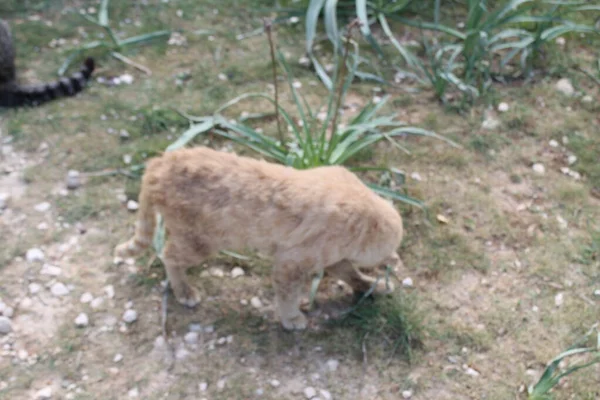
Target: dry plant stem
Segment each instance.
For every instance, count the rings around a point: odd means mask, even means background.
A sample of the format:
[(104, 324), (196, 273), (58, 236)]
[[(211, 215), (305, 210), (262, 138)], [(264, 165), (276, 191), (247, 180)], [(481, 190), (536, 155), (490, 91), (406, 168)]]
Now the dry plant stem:
[(335, 136), (337, 124), (337, 120), (341, 103), (343, 89), (344, 85), (344, 81), (346, 69), (346, 63), (348, 56), (349, 52), (350, 42), (354, 28), (360, 26), (360, 22), (357, 18), (348, 25), (348, 29), (345, 38), (345, 43), (344, 52), (340, 68), (340, 72), (338, 76), (338, 92), (336, 96), (336, 102), (331, 127), (331, 137)]
[(280, 122), (279, 114), (278, 91), (277, 79), (276, 68), (276, 62), (274, 49), (274, 45), (272, 35), (272, 24), (270, 20), (264, 19), (264, 29), (267, 34), (268, 39), (270, 47), (270, 53), (272, 65), (273, 81), (274, 89), (275, 111), (279, 139), (281, 144), (284, 145), (284, 138)]
[(142, 65), (137, 63), (130, 59), (126, 57), (120, 53), (114, 51), (112, 52), (111, 53), (111, 57), (112, 56), (120, 61), (133, 67), (145, 73), (150, 76), (151, 74), (152, 76), (152, 71), (148, 68)]

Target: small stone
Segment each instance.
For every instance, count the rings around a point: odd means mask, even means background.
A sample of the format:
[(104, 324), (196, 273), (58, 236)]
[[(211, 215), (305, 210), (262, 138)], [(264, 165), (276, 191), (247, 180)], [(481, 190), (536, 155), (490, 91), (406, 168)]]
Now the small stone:
[(1, 194), (0, 192), (0, 210), (6, 209), (8, 206), (9, 194), (7, 193), (2, 192)]
[(35, 396), (36, 399), (41, 400), (51, 399), (52, 397), (52, 389), (51, 387), (47, 387), (38, 391)]
[(577, 162), (577, 157), (574, 155), (569, 155), (567, 160), (569, 165), (573, 165), (574, 164)]
[(69, 294), (69, 290), (64, 284), (60, 282), (56, 282), (51, 286), (50, 290), (53, 295), (58, 297), (63, 296), (65, 296)]
[(559, 143), (555, 140), (553, 139), (549, 141), (549, 145), (554, 148), (558, 147)]
[(201, 392), (205, 392), (207, 390), (208, 386), (209, 385), (205, 382), (201, 382), (199, 385), (199, 391)]
[(411, 287), (413, 286), (413, 282), (412, 278), (408, 277), (402, 280), (402, 285), (405, 287)]
[(326, 400), (331, 400), (332, 398), (332, 396), (330, 392), (326, 390), (322, 389), (320, 390), (319, 391), (320, 397), (321, 397)]
[(51, 207), (50, 203), (46, 202), (43, 202), (36, 205), (35, 205), (34, 209), (39, 212), (47, 212)]
[(536, 164), (533, 164), (532, 168), (535, 173), (540, 174), (540, 175), (545, 173), (545, 168), (543, 164), (539, 163), (534, 163)]
[(29, 287), (29, 290), (30, 294), (35, 294), (39, 292), (42, 288), (40, 284), (36, 283), (30, 283), (28, 287)]
[(497, 108), (499, 112), (505, 112), (509, 110), (509, 106), (508, 103), (504, 102), (500, 102)]
[(304, 389), (303, 392), (306, 398), (310, 400), (311, 399), (315, 397), (317, 393), (316, 394), (316, 390), (312, 387), (309, 386)]
[(139, 206), (139, 204), (135, 201), (133, 200), (129, 200), (127, 203), (127, 209), (130, 211), (134, 211), (138, 210)]
[(292, 84), (292, 86), (296, 89), (300, 89), (302, 87), (302, 83), (299, 81), (294, 81)]
[(119, 132), (119, 137), (124, 140), (126, 140), (130, 138), (130, 135), (128, 131), (124, 129), (121, 129)]
[(555, 298), (554, 297), (556, 307), (561, 307), (564, 302), (564, 295), (562, 292), (557, 294), (556, 293)]
[(127, 309), (124, 313), (122, 318), (123, 320), (124, 321), (129, 324), (134, 322), (136, 321), (138, 316), (136, 311), (132, 309)]
[(539, 307), (534, 305), (532, 308), (532, 311), (536, 313), (539, 312)]
[(575, 91), (573, 86), (571, 82), (568, 78), (563, 78), (559, 80), (558, 80), (555, 85), (556, 90), (562, 93), (567, 96), (573, 96), (573, 95)]
[(310, 59), (308, 57), (304, 56), (300, 58), (299, 58), (298, 62), (301, 66), (306, 67), (310, 66)]
[(40, 274), (43, 275), (53, 276), (57, 276), (61, 275), (62, 271), (59, 267), (48, 264), (43, 264), (41, 271), (40, 269)]
[(410, 399), (412, 397), (413, 393), (411, 390), (406, 390), (402, 392), (402, 395), (404, 399)]
[(228, 80), (227, 75), (223, 73), (219, 73), (218, 75), (218, 79), (222, 81), (226, 81)]
[(337, 360), (333, 359), (329, 359), (326, 363), (327, 366), (329, 370), (333, 372), (336, 371), (339, 365), (339, 363)]
[(411, 179), (412, 179), (416, 181), (423, 181), (422, 177), (421, 176), (418, 172), (414, 172), (410, 174)]
[(217, 383), (217, 389), (220, 391), (224, 389), (226, 384), (226, 380), (224, 379), (220, 379)]
[(134, 304), (133, 305), (133, 301), (127, 301), (125, 304), (125, 308), (128, 309), (132, 309)]
[(243, 269), (239, 267), (235, 267), (231, 272), (231, 277), (234, 279), (241, 276), (245, 275), (245, 273)]
[(40, 262), (44, 260), (45, 256), (42, 250), (38, 248), (32, 248), (26, 251), (26, 258), (27, 262), (31, 263), (36, 262)]
[(192, 331), (187, 333), (186, 333), (184, 337), (184, 341), (189, 344), (196, 344), (198, 341), (198, 336), (199, 338), (198, 332), (194, 331)]
[(208, 334), (213, 333), (214, 331), (214, 327), (213, 325), (209, 325), (204, 328), (204, 332)]
[(223, 270), (217, 267), (212, 267), (210, 270), (210, 275), (216, 277), (220, 277), (218, 278), (224, 277), (224, 273)]
[(123, 360), (123, 355), (119, 353), (118, 353), (114, 356), (113, 361), (114, 363), (118, 363)]
[(14, 314), (14, 310), (12, 307), (6, 306), (5, 307), (2, 311), (3, 316), (10, 318), (12, 318)]
[(485, 119), (482, 124), (482, 129), (488, 130), (492, 130), (497, 129), (500, 125), (500, 121), (497, 119), (490, 116)]
[(201, 324), (197, 323), (191, 323), (189, 326), (189, 331), (192, 332), (201, 332), (203, 329)]
[(480, 373), (474, 369), (470, 367), (467, 367), (465, 370), (465, 372), (466, 374), (471, 376), (476, 377), (480, 375)]
[(138, 388), (134, 388), (128, 391), (128, 397), (131, 398), (135, 398), (139, 397), (139, 392)]
[(586, 95), (582, 97), (581, 101), (584, 103), (592, 103), (593, 101), (593, 97), (590, 95)]
[(557, 45), (562, 46), (564, 46), (566, 43), (566, 41), (564, 37), (557, 37), (555, 41)]
[(596, 289), (593, 294), (595, 295), (593, 296), (600, 297), (600, 289)]
[(75, 321), (75, 325), (78, 327), (84, 327), (88, 326), (89, 322), (89, 319), (86, 313), (81, 313), (76, 317)]
[(251, 298), (250, 303), (254, 308), (259, 309), (263, 307), (262, 302), (257, 296)]
[(101, 297), (98, 297), (91, 300), (90, 305), (93, 309), (97, 309), (101, 307), (104, 301), (105, 300)]
[(48, 224), (46, 222), (42, 222), (38, 224), (37, 227), (38, 230), (47, 230), (48, 228)]
[(4, 316), (0, 316), (0, 334), (4, 335), (9, 333), (12, 332), (12, 324), (9, 318), (8, 318)]
[(132, 156), (130, 154), (127, 154), (123, 155), (123, 162), (126, 164), (131, 164), (132, 160)]
[(280, 386), (280, 381), (276, 379), (274, 379), (270, 381), (270, 385), (275, 388)]
[(73, 170), (69, 170), (67, 174), (66, 181), (66, 185), (67, 189), (72, 190), (77, 189), (81, 184), (80, 174), (79, 171)]
[(114, 298), (115, 294), (114, 287), (113, 285), (108, 285), (104, 287), (104, 292), (105, 292), (107, 297), (110, 299)]

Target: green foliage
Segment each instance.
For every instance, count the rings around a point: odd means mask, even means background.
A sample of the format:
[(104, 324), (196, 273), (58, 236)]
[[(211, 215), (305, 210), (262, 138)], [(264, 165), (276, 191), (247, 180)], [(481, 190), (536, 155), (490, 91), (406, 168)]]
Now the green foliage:
[(86, 43), (70, 54), (58, 70), (58, 74), (62, 76), (71, 64), (82, 52), (93, 49), (100, 48), (106, 49), (113, 58), (131, 65), (145, 72), (150, 72), (147, 68), (133, 62), (119, 52), (126, 47), (138, 45), (148, 42), (157, 38), (167, 37), (170, 35), (170, 31), (165, 30), (134, 36), (124, 39), (119, 39), (111, 27), (108, 12), (109, 0), (101, 0), (98, 16), (97, 20), (90, 17), (84, 14), (80, 14), (84, 19), (101, 28), (105, 31), (110, 39), (110, 41), (94, 41)]
[[(552, 360), (547, 366), (542, 375), (536, 383), (528, 388), (528, 400), (545, 400), (550, 399), (550, 391), (559, 383), (561, 379), (581, 369), (589, 367), (600, 362), (600, 333), (595, 325), (582, 339)], [(564, 369), (559, 366), (565, 359), (585, 355), (590, 356), (588, 360), (580, 363), (575, 363)]]
[[(572, 14), (579, 14), (600, 11), (600, 5), (584, 1), (524, 0), (511, 0), (491, 3), (499, 4), (492, 9), (486, 0), (466, 0), (467, 13), (463, 27), (456, 30), (440, 23), (441, 0), (436, 0), (433, 5), (433, 22), (422, 21), (417, 18), (406, 18), (413, 0), (401, 0), (393, 2), (383, 0), (365, 1), (310, 0), (305, 11), (306, 30), (306, 50), (321, 81), (331, 90), (333, 81), (320, 64), (313, 51), (316, 41), (319, 18), (322, 13), (326, 36), (337, 51), (343, 31), (338, 27), (338, 12), (348, 18), (349, 3), (354, 3), (354, 13), (361, 22), (361, 34), (380, 57), (385, 56), (381, 46), (372, 33), (370, 26), (375, 23), (379, 24), (382, 32), (399, 54), (407, 69), (416, 73), (419, 79), (433, 88), (436, 96), (445, 103), (450, 88), (462, 94), (463, 103), (472, 101), (487, 91), (494, 79), (501, 80), (506, 78), (525, 77), (529, 74), (533, 61), (539, 55), (543, 45), (561, 36), (576, 33), (600, 33), (596, 27), (574, 22), (566, 17)], [(424, 34), (421, 43), (426, 53), (423, 61), (395, 38), (389, 20), (425, 31), (438, 32), (434, 44)], [(358, 73), (359, 77), (374, 77)]]

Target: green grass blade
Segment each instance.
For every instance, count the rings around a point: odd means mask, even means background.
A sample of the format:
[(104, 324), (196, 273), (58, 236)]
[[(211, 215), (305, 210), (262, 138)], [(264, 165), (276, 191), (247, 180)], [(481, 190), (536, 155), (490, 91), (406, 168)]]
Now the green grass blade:
[(379, 45), (373, 36), (370, 29), (369, 24), (367, 8), (367, 0), (356, 0), (356, 10), (357, 16), (361, 24), (360, 27), (361, 32), (365, 38), (369, 43), (376, 51), (380, 57), (385, 56)]
[(334, 47), (334, 51), (339, 51), (340, 45), (340, 35), (337, 23), (337, 16), (336, 12), (337, 6), (337, 0), (326, 0), (324, 11), (324, 18), (326, 34)]
[(415, 56), (408, 50), (398, 42), (390, 28), (384, 14), (380, 13), (378, 17), (380, 24), (384, 32), (388, 37), (394, 46), (398, 51), (409, 66), (414, 67), (416, 66), (415, 60)]
[(109, 24), (108, 11), (109, 0), (102, 0), (98, 16), (98, 23), (104, 27), (108, 27)]
[(193, 125), (187, 130), (181, 134), (179, 138), (167, 147), (166, 151), (171, 151), (185, 146), (196, 137), (200, 134), (206, 132), (214, 127), (214, 121), (211, 117), (210, 119), (202, 123)]
[(156, 39), (157, 38), (168, 36), (170, 35), (171, 31), (167, 30), (161, 30), (163, 31), (158, 31), (150, 33), (134, 36), (120, 41), (120, 45), (123, 46), (138, 44)]
[(462, 40), (466, 40), (466, 35), (459, 31), (449, 27), (439, 24), (424, 22), (402, 17), (393, 14), (391, 15), (387, 15), (387, 17), (393, 20), (404, 23), (404, 24), (422, 29), (436, 31), (445, 33), (455, 38)]
[(313, 48), (316, 36), (317, 27), (319, 16), (326, 0), (310, 0), (306, 14), (305, 23), (306, 52), (312, 63), (318, 76), (328, 90), (332, 90), (333, 86), (331, 79), (325, 70), (319, 62), (313, 52)]
[(425, 206), (423, 202), (419, 200), (406, 195), (400, 193), (396, 191), (388, 189), (376, 184), (366, 183), (367, 186), (376, 193), (384, 197), (399, 201), (417, 207), (421, 209), (425, 209)]

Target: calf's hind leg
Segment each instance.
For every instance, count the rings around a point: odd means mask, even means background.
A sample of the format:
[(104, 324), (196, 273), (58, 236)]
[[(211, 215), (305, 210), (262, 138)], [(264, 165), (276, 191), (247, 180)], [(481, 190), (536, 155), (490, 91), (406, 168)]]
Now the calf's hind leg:
[(210, 256), (211, 252), (209, 246), (204, 244), (200, 238), (189, 238), (175, 233), (171, 233), (164, 250), (163, 259), (168, 279), (171, 287), (178, 302), (183, 305), (189, 307), (193, 307), (201, 301), (199, 290), (189, 284), (186, 274), (187, 269), (193, 266), (198, 265), (204, 260)]
[(273, 272), (273, 282), (275, 290), (275, 297), (278, 316), (284, 328), (288, 330), (301, 330), (306, 328), (307, 324), (307, 319), (300, 309), (300, 304), (302, 293), (306, 286), (308, 279), (308, 275), (305, 269), (296, 263), (292, 262), (276, 262)]

